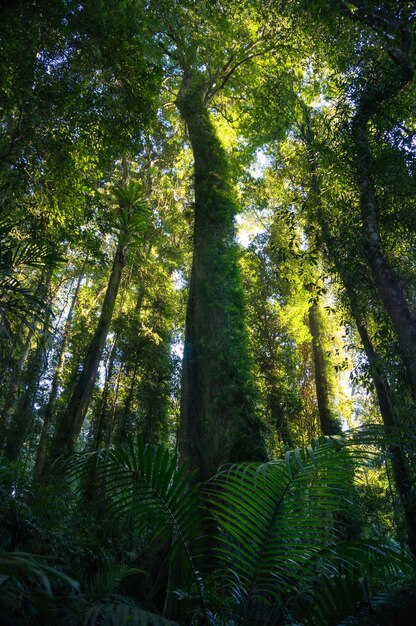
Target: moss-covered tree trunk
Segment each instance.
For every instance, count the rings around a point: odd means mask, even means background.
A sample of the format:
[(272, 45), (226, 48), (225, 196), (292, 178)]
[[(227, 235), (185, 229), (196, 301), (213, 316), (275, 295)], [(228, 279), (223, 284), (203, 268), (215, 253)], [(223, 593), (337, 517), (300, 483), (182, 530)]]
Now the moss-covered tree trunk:
[(331, 378), (333, 374), (333, 365), (329, 356), (326, 336), (319, 301), (310, 307), (308, 315), (309, 328), (312, 339), (312, 344), (315, 385), (319, 417), (321, 430), (324, 435), (330, 435), (339, 434), (342, 430), (340, 422), (334, 411), (333, 404), (333, 400), (335, 393)]
[(205, 480), (214, 474), (222, 463), (239, 460), (252, 460), (264, 458), (263, 442), (258, 421), (254, 414), (253, 391), (244, 321), (244, 304), (238, 265), (238, 252), (235, 241), (235, 223), (236, 207), (229, 178), (227, 156), (210, 119), (206, 99), (207, 89), (205, 78), (194, 71), (185, 71), (176, 104), (187, 126), (194, 156), (195, 213), (193, 256), (186, 319), (179, 439), (179, 446), (182, 457), (189, 458), (193, 468), (197, 469), (199, 480)]
[(62, 455), (66, 456), (73, 451), (83, 423), (91, 398), (102, 353), (105, 346), (123, 270), (125, 263), (125, 246), (119, 243), (116, 252), (98, 324), (87, 351), (81, 374), (76, 384), (66, 409), (60, 420), (57, 431), (51, 446), (50, 458), (51, 462)]

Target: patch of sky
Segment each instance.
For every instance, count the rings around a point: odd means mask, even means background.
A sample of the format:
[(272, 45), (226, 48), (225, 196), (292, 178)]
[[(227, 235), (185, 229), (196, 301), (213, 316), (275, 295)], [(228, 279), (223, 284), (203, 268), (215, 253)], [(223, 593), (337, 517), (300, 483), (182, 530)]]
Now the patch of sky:
[(187, 287), (187, 283), (186, 279), (185, 274), (182, 270), (176, 270), (172, 272), (174, 273), (173, 274), (174, 290), (179, 291)]
[[(248, 207), (236, 216), (237, 233), (236, 238), (237, 242), (246, 249), (258, 234), (267, 232), (269, 219), (272, 213), (270, 209), (257, 209), (253, 207)], [(254, 179), (259, 179), (263, 176), (266, 169), (271, 166), (271, 159), (262, 149), (258, 149), (255, 154), (255, 158), (250, 168), (249, 172)]]
[(258, 149), (255, 154), (255, 159), (250, 168), (249, 172), (255, 179), (259, 179), (263, 176), (266, 169), (271, 166), (271, 160), (262, 149)]

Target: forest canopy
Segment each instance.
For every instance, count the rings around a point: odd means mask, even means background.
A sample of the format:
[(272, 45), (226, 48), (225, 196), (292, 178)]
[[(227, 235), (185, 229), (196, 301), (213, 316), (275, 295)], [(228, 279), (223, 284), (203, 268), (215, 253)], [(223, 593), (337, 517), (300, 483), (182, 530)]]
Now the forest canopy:
[(416, 613), (416, 179), (415, 6), (411, 0), (19, 0), (0, 2), (0, 624), (92, 626), (154, 625), (271, 626), (411, 625)]

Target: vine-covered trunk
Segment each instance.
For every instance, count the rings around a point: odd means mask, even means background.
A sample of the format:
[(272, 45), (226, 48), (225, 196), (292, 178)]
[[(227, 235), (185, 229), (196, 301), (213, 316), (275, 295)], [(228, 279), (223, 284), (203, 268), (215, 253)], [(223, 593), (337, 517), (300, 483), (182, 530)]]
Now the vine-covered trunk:
[(238, 251), (235, 241), (235, 219), (236, 208), (228, 175), (227, 157), (209, 117), (206, 101), (207, 88), (203, 77), (195, 71), (185, 71), (181, 88), (176, 103), (187, 126), (194, 156), (195, 211), (193, 256), (187, 308), (183, 366), (179, 446), (182, 457), (190, 459), (191, 466), (197, 470), (199, 479), (204, 480), (213, 475), (223, 463), (238, 460), (264, 459), (264, 448), (259, 424), (253, 410), (253, 391), (244, 321), (244, 305), (238, 265)]
[(334, 396), (334, 391), (331, 379), (331, 372), (333, 365), (327, 353), (328, 348), (323, 325), (322, 314), (319, 303), (315, 303), (310, 307), (308, 316), (309, 328), (312, 339), (312, 344), (315, 386), (319, 417), (322, 434), (327, 435), (339, 434), (342, 430), (340, 422), (334, 412), (332, 400)]
[(99, 364), (105, 344), (111, 321), (118, 291), (125, 262), (125, 250), (123, 245), (119, 243), (115, 256), (98, 324), (87, 351), (81, 374), (76, 384), (66, 409), (60, 420), (57, 431), (51, 446), (50, 459), (52, 461), (62, 455), (66, 456), (72, 452), (79, 436), (86, 413), (88, 409), (95, 382)]

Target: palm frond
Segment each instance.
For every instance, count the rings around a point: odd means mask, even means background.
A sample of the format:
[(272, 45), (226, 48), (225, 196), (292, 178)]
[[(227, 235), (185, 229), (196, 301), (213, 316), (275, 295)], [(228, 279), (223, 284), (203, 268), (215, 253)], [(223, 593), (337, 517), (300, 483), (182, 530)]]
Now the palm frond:
[(218, 521), (221, 532), (218, 553), (224, 564), (220, 577), (228, 587), (238, 609), (248, 620), (252, 609), (262, 603), (272, 606), (287, 595), (289, 589), (295, 590), (299, 580), (315, 576), (319, 570), (329, 575), (334, 567), (331, 558), (322, 559), (322, 551), (325, 546), (331, 555), (336, 553), (331, 547), (337, 532), (335, 518), (336, 513), (348, 509), (348, 498), (354, 471), (354, 461), (367, 455), (365, 451), (348, 449), (341, 437), (324, 441), (317, 441), (307, 449), (290, 451), (283, 460), (260, 464), (249, 463), (232, 466), (215, 477), (210, 486), (210, 500), (213, 514)]
[[(393, 616), (396, 615), (397, 623), (410, 623), (399, 619), (399, 614), (413, 616), (416, 608), (415, 583), (414, 578), (406, 577), (404, 571), (412, 565), (398, 562), (398, 555), (392, 546), (380, 546), (376, 555), (373, 545), (366, 555), (365, 561), (369, 566), (368, 559), (369, 555), (373, 562), (370, 568), (356, 562), (354, 566), (347, 562), (341, 570), (329, 576), (323, 575), (319, 576), (307, 586), (300, 589), (297, 597), (290, 598), (289, 609), (295, 621), (305, 626), (334, 626), (338, 624), (346, 624), (358, 626), (390, 626), (393, 622)], [(381, 573), (386, 566), (389, 568), (392, 562), (397, 576), (390, 579), (389, 592), (381, 591), (387, 578), (382, 579)]]
[(83, 621), (77, 621), (76, 625), (90, 626), (179, 626), (177, 623), (133, 605), (119, 602), (103, 602), (101, 603), (95, 603), (86, 610), (82, 617), (80, 615), (76, 618)]
[(8, 613), (13, 613), (16, 609), (20, 614), (25, 606), (35, 606), (35, 597), (41, 589), (49, 601), (53, 602), (53, 583), (64, 583), (70, 587), (71, 591), (79, 591), (79, 585), (77, 581), (53, 567), (47, 565), (33, 555), (21, 552), (12, 552), (8, 553), (2, 552), (0, 556), (0, 609)]
[(144, 570), (131, 566), (125, 563), (114, 563), (101, 569), (86, 586), (85, 594), (91, 599), (105, 599), (117, 592), (119, 587), (125, 578), (135, 575), (145, 573)]
[(22, 580), (30, 578), (38, 582), (50, 597), (52, 593), (51, 579), (58, 579), (68, 584), (74, 589), (79, 589), (79, 583), (62, 572), (53, 567), (47, 565), (38, 558), (33, 557), (33, 555), (22, 552), (4, 552), (0, 554), (0, 585), (4, 583), (9, 579)]
[(128, 440), (126, 449), (110, 449), (87, 455), (80, 455), (69, 462), (67, 471), (71, 481), (80, 481), (80, 485), (93, 473), (98, 484), (106, 484), (106, 493), (111, 496), (108, 506), (109, 513), (115, 516), (129, 515), (134, 511), (137, 523), (153, 519), (152, 536), (160, 542), (171, 540), (171, 559), (190, 573), (196, 586), (201, 602), (204, 602), (204, 590), (199, 566), (202, 556), (204, 517), (200, 496), (192, 475), (186, 464), (178, 467), (178, 458), (161, 445), (153, 447), (145, 444), (139, 436)]

